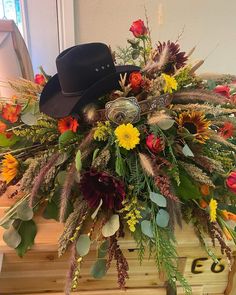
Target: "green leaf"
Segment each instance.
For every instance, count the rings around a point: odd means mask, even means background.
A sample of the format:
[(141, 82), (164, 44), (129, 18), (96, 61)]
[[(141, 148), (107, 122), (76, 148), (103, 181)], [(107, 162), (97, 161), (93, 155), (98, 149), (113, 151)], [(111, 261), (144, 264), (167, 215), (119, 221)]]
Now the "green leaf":
[(14, 135), (13, 135), (9, 138), (8, 138), (3, 134), (1, 132), (0, 137), (0, 147), (9, 147), (13, 146), (18, 140), (18, 137)]
[(9, 246), (7, 247), (13, 248), (15, 249), (21, 242), (21, 237), (17, 230), (12, 226), (4, 232), (3, 237), (4, 242)]
[(98, 259), (95, 263), (91, 269), (91, 274), (95, 279), (99, 279), (103, 277), (104, 275), (105, 277), (106, 271), (106, 263), (107, 263), (106, 259)]
[(25, 254), (27, 250), (31, 248), (34, 243), (34, 240), (37, 232), (37, 228), (35, 222), (32, 220), (28, 220), (30, 221), (22, 221), (20, 227), (18, 231), (21, 237), (21, 242), (16, 249), (17, 252), (20, 257), (21, 257)]
[(182, 169), (180, 169), (179, 177), (180, 179), (180, 184), (178, 187), (174, 182), (173, 184), (175, 188), (176, 195), (182, 200), (199, 199), (201, 198), (201, 194), (198, 188), (194, 183), (190, 176)]
[(86, 234), (81, 234), (76, 244), (76, 248), (78, 255), (82, 257), (87, 255), (88, 254), (90, 249), (91, 243), (90, 237)]
[(27, 200), (25, 201), (18, 206), (16, 211), (17, 215), (17, 219), (18, 218), (24, 221), (31, 220), (33, 218), (34, 212), (33, 214), (33, 209), (29, 207), (28, 202)]
[(121, 155), (119, 146), (117, 144), (116, 149), (116, 153), (115, 168), (116, 173), (120, 176), (124, 176), (125, 174), (125, 163)]
[(182, 150), (183, 154), (187, 157), (194, 157), (194, 154), (193, 153), (187, 144), (185, 144)]
[(166, 210), (162, 209), (160, 209), (157, 214), (156, 217), (156, 221), (157, 225), (163, 228), (167, 227), (169, 222), (170, 217), (168, 212)]
[(141, 223), (141, 230), (143, 234), (151, 238), (153, 238), (154, 237), (152, 229), (151, 222), (148, 220), (143, 220)]
[(60, 149), (70, 144), (72, 140), (73, 141), (76, 137), (76, 134), (70, 130), (69, 130), (65, 132), (60, 135), (59, 140), (59, 147)]
[(115, 234), (118, 230), (120, 226), (119, 215), (117, 214), (112, 215), (111, 217), (102, 228), (102, 233), (104, 237), (109, 237)]
[(165, 207), (167, 206), (167, 202), (165, 197), (162, 195), (154, 192), (150, 192), (150, 197), (151, 201), (155, 203), (160, 207)]
[(171, 128), (175, 122), (173, 119), (164, 119), (157, 123), (157, 125), (163, 130), (167, 130)]
[(81, 151), (79, 149), (76, 154), (75, 161), (76, 168), (78, 172), (81, 171), (82, 167), (81, 155)]
[(100, 149), (98, 148), (96, 148), (93, 153), (92, 161), (94, 161), (95, 160)]

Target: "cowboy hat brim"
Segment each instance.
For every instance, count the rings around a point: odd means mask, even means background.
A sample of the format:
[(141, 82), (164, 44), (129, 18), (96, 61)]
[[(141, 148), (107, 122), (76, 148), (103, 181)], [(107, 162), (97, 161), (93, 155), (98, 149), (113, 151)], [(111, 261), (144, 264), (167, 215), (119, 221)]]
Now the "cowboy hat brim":
[(51, 117), (56, 118), (62, 118), (72, 114), (76, 114), (80, 113), (83, 108), (87, 105), (96, 101), (100, 97), (108, 93), (113, 90), (120, 88), (119, 84), (120, 74), (124, 74), (127, 73), (127, 75), (135, 71), (139, 71), (141, 69), (139, 67), (131, 65), (127, 65), (125, 66), (116, 66), (116, 72), (98, 81), (80, 95), (71, 96), (67, 96), (63, 95), (58, 77), (58, 74), (54, 75), (47, 83), (44, 88), (41, 94), (39, 103), (40, 111)]

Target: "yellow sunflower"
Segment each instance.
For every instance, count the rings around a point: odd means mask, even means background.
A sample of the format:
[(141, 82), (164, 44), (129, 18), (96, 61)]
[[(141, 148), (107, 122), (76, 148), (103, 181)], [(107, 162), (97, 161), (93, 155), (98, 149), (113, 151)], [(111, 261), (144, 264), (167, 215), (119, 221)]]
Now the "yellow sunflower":
[(4, 181), (6, 181), (7, 184), (13, 180), (16, 176), (18, 172), (18, 169), (19, 163), (11, 154), (7, 154), (6, 156), (5, 154), (3, 161), (2, 159), (1, 168), (1, 175)]
[(135, 148), (136, 145), (139, 144), (140, 140), (139, 136), (140, 136), (139, 130), (131, 124), (129, 122), (128, 124), (124, 124), (120, 125), (116, 128), (114, 132), (116, 137), (117, 137), (118, 145), (128, 150)]
[(210, 130), (209, 129), (210, 123), (211, 122), (206, 119), (204, 114), (202, 112), (198, 111), (187, 111), (180, 114), (176, 121), (179, 126), (180, 129), (183, 128), (187, 129), (192, 136), (193, 134), (194, 139), (198, 142), (204, 144), (207, 139), (209, 138), (209, 134)]

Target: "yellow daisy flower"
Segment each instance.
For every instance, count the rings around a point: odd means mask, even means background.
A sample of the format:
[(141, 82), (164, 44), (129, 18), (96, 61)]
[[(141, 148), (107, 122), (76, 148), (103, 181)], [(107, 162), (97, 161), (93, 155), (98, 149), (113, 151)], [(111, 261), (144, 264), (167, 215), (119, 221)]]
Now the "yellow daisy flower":
[(171, 93), (174, 91), (172, 90), (177, 90), (178, 83), (177, 82), (175, 78), (169, 75), (163, 73), (161, 76), (164, 80), (165, 84), (163, 89), (164, 91), (164, 93)]
[(118, 145), (128, 150), (135, 148), (136, 145), (139, 144), (140, 140), (139, 135), (140, 137), (140, 133), (139, 130), (130, 123), (126, 124), (119, 125), (114, 131), (116, 138), (117, 136)]
[(211, 222), (215, 222), (216, 220), (217, 212), (216, 214), (217, 206), (218, 204), (216, 200), (212, 199), (211, 199), (209, 204), (210, 212), (210, 220)]
[(16, 176), (18, 172), (18, 170), (19, 162), (16, 160), (17, 159), (10, 154), (6, 154), (8, 155), (5, 155), (3, 161), (2, 159), (1, 168), (1, 175), (4, 181), (6, 181), (7, 184), (13, 180)]

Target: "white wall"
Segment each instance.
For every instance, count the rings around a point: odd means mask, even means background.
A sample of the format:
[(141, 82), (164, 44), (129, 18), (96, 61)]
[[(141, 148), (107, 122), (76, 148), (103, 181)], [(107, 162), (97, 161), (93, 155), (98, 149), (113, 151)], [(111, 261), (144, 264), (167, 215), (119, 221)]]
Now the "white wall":
[[(201, 68), (201, 72), (210, 71), (229, 73), (236, 73), (236, 0), (141, 0), (75, 0), (76, 36), (76, 42), (81, 43), (97, 41), (101, 41), (111, 45), (114, 49), (117, 45), (126, 45), (126, 39), (132, 36), (129, 30), (131, 22), (140, 18), (145, 19), (144, 14), (144, 4), (147, 9), (152, 35), (153, 41), (164, 40), (170, 39), (174, 41), (185, 26), (185, 29), (180, 42), (182, 49), (187, 51), (196, 44), (197, 49), (194, 55), (195, 58), (205, 58), (210, 54)], [(158, 24), (158, 8), (161, 3), (163, 6), (163, 25)]]
[(28, 47), (31, 57), (33, 63), (34, 73), (39, 73), (38, 68), (41, 64), (45, 70), (49, 74), (54, 74), (56, 71), (55, 60), (59, 52), (58, 41), (57, 11), (56, 8), (56, 0), (25, 0), (27, 14), (28, 28)]

